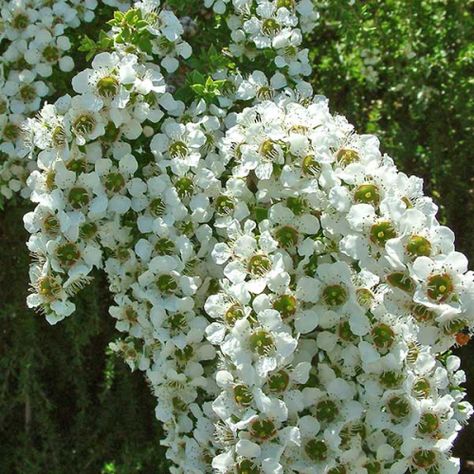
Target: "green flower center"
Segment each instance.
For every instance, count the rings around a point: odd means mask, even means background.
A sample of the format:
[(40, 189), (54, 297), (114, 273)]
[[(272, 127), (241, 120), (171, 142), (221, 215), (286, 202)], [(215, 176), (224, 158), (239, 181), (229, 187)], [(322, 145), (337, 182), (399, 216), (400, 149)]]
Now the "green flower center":
[(188, 177), (182, 177), (176, 181), (175, 186), (176, 189), (179, 197), (182, 199), (192, 194), (194, 187), (194, 185), (192, 179)]
[(269, 419), (259, 418), (251, 423), (250, 432), (251, 436), (255, 438), (260, 441), (264, 441), (269, 439), (273, 437), (277, 433), (274, 423)]
[(421, 323), (425, 323), (433, 321), (435, 319), (435, 315), (433, 311), (430, 310), (426, 307), (420, 304), (414, 304), (411, 309), (412, 314), (415, 319), (419, 322)]
[(437, 415), (433, 413), (424, 413), (420, 418), (418, 425), (418, 431), (422, 434), (431, 434), (438, 430), (440, 424), (439, 419)]
[(273, 309), (279, 312), (283, 319), (293, 316), (296, 312), (297, 308), (297, 301), (295, 297), (291, 295), (282, 295), (276, 299), (273, 303)]
[(259, 151), (262, 156), (268, 160), (275, 159), (278, 157), (278, 151), (276, 147), (276, 146), (272, 140), (265, 140), (260, 146)]
[(323, 400), (318, 403), (316, 407), (316, 418), (321, 422), (325, 422), (330, 423), (335, 420), (339, 412), (338, 408), (335, 402), (331, 400)]
[(114, 97), (118, 93), (119, 87), (119, 83), (116, 77), (112, 76), (105, 76), (100, 79), (97, 83), (97, 91), (99, 95), (105, 98), (109, 98)]
[(248, 263), (247, 269), (252, 275), (257, 276), (262, 276), (268, 272), (271, 268), (271, 261), (267, 256), (263, 255), (256, 255), (251, 257)]
[(154, 248), (158, 255), (172, 255), (175, 251), (176, 248), (174, 242), (167, 238), (159, 238), (156, 243)]
[(250, 406), (253, 400), (253, 396), (251, 392), (247, 386), (243, 384), (238, 384), (240, 385), (236, 385), (233, 389), (234, 394), (234, 398), (237, 404), (244, 407)]
[(381, 323), (372, 328), (371, 334), (375, 345), (378, 349), (388, 349), (392, 346), (395, 341), (395, 334), (391, 327), (384, 323)]
[(430, 242), (425, 238), (421, 236), (413, 235), (408, 240), (406, 245), (406, 249), (408, 254), (413, 257), (426, 256), (430, 256), (432, 248)]
[(363, 203), (370, 204), (377, 206), (380, 201), (380, 194), (377, 186), (370, 184), (366, 184), (358, 187), (354, 194), (354, 200), (359, 203)]
[(77, 174), (81, 173), (85, 173), (87, 169), (87, 162), (85, 159), (81, 158), (71, 159), (66, 165), (66, 168), (71, 171), (75, 172)]
[(90, 200), (88, 191), (84, 188), (80, 187), (75, 187), (70, 189), (68, 196), (68, 200), (71, 206), (75, 209), (79, 209), (89, 204)]
[(338, 329), (338, 334), (341, 339), (348, 342), (354, 341), (356, 338), (351, 329), (348, 321), (343, 321), (339, 324)]
[(37, 93), (35, 87), (32, 85), (28, 84), (21, 87), (19, 91), (20, 96), (24, 102), (29, 103), (33, 102), (36, 98), (37, 97)]
[(455, 319), (457, 320), (452, 320), (446, 323), (443, 328), (444, 333), (451, 336), (463, 331), (467, 325), (465, 320)]
[(287, 388), (289, 384), (290, 380), (290, 375), (283, 369), (270, 376), (268, 382), (268, 386), (270, 391), (279, 393), (284, 392)]
[(413, 464), (422, 469), (427, 469), (433, 466), (436, 462), (437, 457), (435, 452), (431, 450), (427, 449), (419, 449), (413, 454), (412, 459)]
[(176, 313), (168, 317), (167, 322), (169, 328), (172, 332), (176, 332), (181, 331), (185, 328), (186, 328), (187, 324), (186, 318), (183, 314), (179, 313)]
[(6, 113), (7, 111), (7, 101), (4, 97), (0, 97), (0, 115), (2, 115)]
[(60, 56), (59, 51), (57, 47), (53, 45), (49, 45), (44, 48), (43, 53), (43, 58), (47, 61), (51, 63), (53, 63), (57, 62)]
[(37, 292), (41, 297), (51, 301), (56, 299), (59, 295), (61, 291), (61, 285), (59, 281), (54, 277), (49, 275), (41, 276), (36, 283)]
[(262, 86), (257, 90), (256, 97), (260, 100), (270, 100), (273, 96), (273, 91), (270, 87), (266, 86)]
[(154, 217), (158, 217), (163, 215), (164, 214), (166, 210), (166, 206), (164, 202), (161, 198), (155, 198), (150, 202), (149, 207), (150, 212)]
[(387, 275), (387, 280), (390, 285), (401, 290), (406, 292), (410, 294), (414, 293), (415, 289), (416, 289), (416, 285), (413, 279), (406, 274), (402, 272), (395, 272)]
[(121, 191), (125, 186), (125, 178), (119, 173), (113, 172), (108, 174), (105, 178), (105, 182), (104, 184), (107, 190), (113, 193), (117, 193)]
[(164, 293), (172, 293), (176, 291), (178, 287), (178, 284), (176, 280), (172, 275), (164, 274), (160, 275), (157, 279), (157, 285), (158, 289)]
[(20, 127), (13, 123), (9, 122), (4, 126), (3, 133), (4, 138), (10, 141), (13, 141), (17, 139), (20, 135)]
[(279, 31), (280, 27), (278, 23), (275, 19), (271, 18), (266, 18), (262, 23), (262, 31), (264, 34), (269, 36), (275, 34)]
[(51, 136), (51, 140), (54, 147), (59, 147), (57, 148), (64, 146), (67, 140), (65, 131), (62, 126), (56, 126), (52, 132)]
[(237, 474), (260, 474), (260, 469), (256, 466), (255, 466), (251, 460), (246, 459), (242, 461), (236, 466), (236, 470)]
[(233, 304), (225, 313), (224, 318), (225, 322), (230, 326), (233, 326), (236, 322), (238, 320), (244, 317), (244, 312), (242, 308), (237, 304)]
[(313, 439), (309, 441), (304, 445), (304, 450), (306, 454), (312, 461), (319, 462), (323, 461), (327, 458), (328, 450), (327, 446), (324, 440)]
[(298, 231), (290, 226), (284, 226), (277, 229), (275, 235), (276, 239), (283, 248), (286, 248), (294, 246), (298, 243)]
[(80, 251), (77, 246), (73, 242), (63, 244), (59, 245), (56, 250), (56, 258), (58, 259), (62, 266), (67, 268), (71, 267), (80, 259), (81, 255)]
[(181, 349), (177, 348), (175, 351), (175, 354), (177, 358), (180, 362), (188, 362), (192, 358), (194, 354), (194, 350), (192, 346), (188, 345)]
[(404, 378), (403, 374), (393, 371), (387, 371), (382, 373), (379, 379), (381, 385), (382, 385), (388, 389), (394, 389), (400, 386), (404, 379)]
[(303, 198), (299, 197), (288, 197), (286, 203), (288, 208), (296, 215), (302, 215), (307, 207), (307, 203)]
[(367, 471), (367, 474), (378, 474), (382, 472), (382, 466), (380, 462), (376, 461), (371, 461), (373, 462), (368, 463), (364, 466)]
[(445, 302), (454, 291), (454, 286), (451, 278), (447, 273), (441, 274), (433, 275), (428, 279), (427, 292), (428, 296), (432, 299), (441, 302)]
[(76, 132), (81, 135), (86, 135), (92, 133), (96, 125), (96, 120), (94, 116), (90, 114), (85, 113), (78, 116), (74, 122), (73, 127)]
[(320, 175), (321, 171), (321, 166), (316, 160), (315, 156), (313, 155), (308, 155), (303, 158), (302, 165), (302, 171), (304, 175), (316, 177)]
[(13, 18), (12, 23), (12, 25), (14, 29), (20, 30), (24, 30), (29, 24), (29, 17), (24, 13), (19, 13)]
[(285, 8), (291, 11), (294, 7), (295, 5), (294, 0), (278, 0), (277, 3), (277, 8)]
[(360, 159), (359, 155), (355, 150), (347, 149), (340, 149), (336, 154), (336, 160), (339, 165), (343, 167), (344, 167), (352, 163), (354, 163), (360, 161)]
[(216, 212), (220, 215), (228, 215), (232, 213), (235, 207), (235, 206), (231, 198), (227, 196), (222, 195), (217, 198), (215, 202)]
[(183, 142), (181, 141), (177, 141), (170, 144), (168, 150), (169, 153), (172, 158), (183, 158), (187, 155), (189, 151), (188, 146)]
[(387, 403), (387, 408), (389, 412), (394, 418), (401, 419), (407, 417), (410, 413), (410, 405), (406, 398), (402, 396), (393, 396)]
[(391, 222), (387, 221), (383, 221), (375, 224), (371, 227), (370, 232), (370, 240), (374, 243), (378, 245), (383, 247), (386, 243), (389, 240), (396, 237), (396, 232)]
[(419, 378), (414, 384), (412, 388), (412, 392), (415, 397), (418, 398), (428, 398), (431, 392), (431, 388), (430, 384), (428, 380), (424, 378)]
[(366, 288), (360, 288), (356, 290), (356, 298), (359, 305), (366, 308), (370, 308), (371, 307), (374, 300), (374, 295), (371, 290), (370, 290)]
[(274, 342), (273, 338), (270, 333), (263, 329), (258, 329), (252, 334), (251, 334), (249, 342), (252, 350), (254, 352), (261, 356), (268, 355), (274, 348)]
[(345, 303), (348, 299), (348, 293), (345, 287), (341, 285), (330, 285), (324, 288), (322, 295), (323, 300), (328, 306), (332, 307), (336, 307), (341, 305)]
[(46, 216), (43, 220), (43, 228), (46, 233), (50, 236), (55, 238), (58, 234), (60, 230), (60, 225), (59, 221), (56, 216), (51, 214), (51, 215)]

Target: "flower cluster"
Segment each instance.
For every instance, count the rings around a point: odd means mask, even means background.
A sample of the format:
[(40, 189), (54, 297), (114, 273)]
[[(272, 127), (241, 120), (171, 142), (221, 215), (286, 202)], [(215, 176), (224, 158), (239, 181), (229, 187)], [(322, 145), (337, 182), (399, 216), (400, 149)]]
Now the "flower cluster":
[[(231, 52), (237, 57), (246, 56), (252, 59), (260, 52), (268, 53), (267, 58), (272, 60), (277, 68), (286, 70), (289, 76), (308, 76), (311, 72), (308, 56), (308, 49), (302, 49), (303, 33), (309, 32), (315, 27), (318, 17), (311, 0), (232, 0), (232, 11), (226, 17), (227, 24), (231, 32), (231, 38), (232, 42), (229, 46)], [(214, 11), (221, 14), (226, 11), (228, 0), (204, 0), (207, 7), (213, 6)]]
[[(27, 304), (44, 312), (52, 325), (74, 313), (73, 295), (91, 280), (94, 268), (106, 271), (114, 303), (110, 311), (124, 337), (111, 345), (133, 369), (143, 370), (157, 399), (156, 416), (164, 425), (172, 473), (354, 473), (458, 472), (450, 453), (452, 441), (472, 411), (460, 387), (465, 377), (449, 348), (467, 342), (473, 326), (474, 280), (463, 255), (455, 251), (453, 233), (436, 221), (436, 205), (422, 193), (422, 180), (399, 173), (390, 157), (381, 154), (376, 136), (358, 135), (344, 118), (330, 114), (327, 102), (300, 79), (302, 69), (283, 68), (270, 78), (259, 70), (244, 78), (238, 71), (220, 71), (193, 89), (197, 96), (184, 103), (168, 92), (168, 77), (192, 51), (183, 39), (183, 25), (169, 10), (159, 10), (159, 0), (144, 0), (126, 13), (115, 13), (106, 51), (96, 55), (90, 67), (73, 77), (74, 96), (65, 95), (46, 107), (25, 126), (31, 153), (39, 166), (28, 179), (36, 209), (24, 217), (31, 236), (27, 245), (38, 261), (31, 268), (32, 291)], [(304, 2), (236, 2), (228, 23), (239, 25), (232, 31), (279, 54), (279, 33), (305, 29), (298, 19), (310, 19)], [(269, 42), (253, 27), (270, 18), (279, 24)], [(224, 11), (225, 2), (215, 2), (215, 11)]]
[(465, 379), (457, 358), (446, 352), (454, 343), (465, 343), (473, 326), (474, 280), (464, 256), (454, 251), (452, 231), (438, 224), (434, 202), (422, 195), (421, 180), (399, 173), (389, 157), (381, 155), (376, 137), (357, 135), (344, 119), (330, 115), (325, 99), (298, 102), (283, 95), (244, 110), (221, 143), (222, 159), (233, 161), (225, 193), (229, 202), (245, 203), (246, 214), (234, 212), (225, 228), (226, 239), (216, 244), (211, 254), (224, 273), (220, 292), (209, 297), (204, 308), (215, 321), (206, 330), (209, 341), (215, 344), (222, 363), (215, 379), (222, 392), (211, 405), (227, 433), (212, 467), (221, 472), (325, 472), (329, 473), (362, 472), (457, 472), (458, 467), (449, 454), (454, 437), (472, 411), (458, 385)]
[[(26, 185), (26, 179), (36, 165), (24, 159), (27, 153), (21, 132), (22, 122), (40, 109), (41, 102), (48, 96), (56, 93), (61, 75), (67, 76), (74, 68), (74, 62), (70, 54), (72, 46), (71, 39), (71, 31), (76, 30), (82, 23), (89, 23), (94, 19), (97, 0), (64, 0), (52, 2), (45, 0), (14, 0), (0, 2), (0, 13), (2, 52), (0, 79), (0, 195), (8, 199), (16, 192), (20, 192), (23, 197), (27, 196), (29, 191)], [(107, 4), (127, 9), (129, 2), (107, 2)]]

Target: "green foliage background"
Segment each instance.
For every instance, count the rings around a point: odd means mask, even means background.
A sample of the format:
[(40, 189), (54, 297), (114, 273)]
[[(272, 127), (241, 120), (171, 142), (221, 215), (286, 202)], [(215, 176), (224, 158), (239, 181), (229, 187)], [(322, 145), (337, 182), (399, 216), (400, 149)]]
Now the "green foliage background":
[[(441, 221), (454, 229), (458, 248), (474, 262), (474, 129), (474, 2), (470, 0), (328, 0), (319, 3), (320, 22), (308, 42), (315, 74), (311, 79), (317, 92), (329, 97), (332, 111), (346, 115), (360, 132), (376, 133), (381, 139), (382, 149), (392, 156), (401, 170), (425, 178), (425, 190), (440, 206)], [(0, 472), (8, 474), (123, 474), (168, 472), (160, 444), (161, 430), (154, 418), (154, 403), (141, 373), (133, 373), (107, 350), (107, 344), (117, 336), (112, 318), (107, 315), (108, 299), (105, 282), (99, 274), (94, 284), (79, 295), (77, 314), (53, 328), (25, 307), (29, 258), (24, 243), (27, 237), (22, 224), (22, 216), (28, 209), (27, 203), (10, 201), (0, 213)], [(200, 9), (200, 0), (169, 2), (182, 15), (187, 14), (195, 18), (201, 30), (192, 42), (195, 49), (202, 51), (214, 41), (208, 14)], [(474, 425), (472, 421), (458, 438), (455, 453), (465, 461), (473, 459)], [(468, 377), (468, 397), (474, 401), (474, 343), (458, 350)], [(93, 38), (97, 36), (92, 25), (87, 33)], [(102, 25), (104, 16), (99, 16), (95, 25)]]

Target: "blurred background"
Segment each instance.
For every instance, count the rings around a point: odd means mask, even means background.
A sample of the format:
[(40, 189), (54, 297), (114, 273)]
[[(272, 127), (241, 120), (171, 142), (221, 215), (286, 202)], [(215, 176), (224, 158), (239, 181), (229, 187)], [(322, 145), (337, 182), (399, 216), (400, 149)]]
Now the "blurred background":
[[(392, 156), (401, 170), (424, 178), (426, 191), (439, 205), (441, 222), (451, 227), (457, 235), (457, 249), (465, 253), (474, 264), (474, 0), (330, 0), (318, 3), (321, 17), (318, 26), (308, 41), (314, 74), (311, 80), (316, 92), (330, 97), (331, 111), (346, 115), (361, 133), (376, 133), (380, 138), (383, 151)], [(22, 215), (30, 209), (23, 200), (8, 201), (0, 212), (0, 474), (119, 474), (168, 472), (159, 443), (162, 432), (154, 417), (154, 401), (141, 373), (133, 373), (107, 349), (108, 344), (118, 336), (107, 310), (109, 303), (106, 282), (100, 274), (79, 296), (77, 314), (53, 328), (41, 317), (26, 308), (29, 257), (25, 245), (27, 235), (23, 228)], [(462, 472), (474, 472), (474, 420), (459, 435), (454, 454), (462, 459)], [(456, 351), (467, 374), (466, 390), (470, 401), (474, 403), (474, 347), (472, 343)], [(169, 1), (179, 8), (179, 14), (192, 16), (198, 26), (206, 20), (199, 7), (201, 0)]]

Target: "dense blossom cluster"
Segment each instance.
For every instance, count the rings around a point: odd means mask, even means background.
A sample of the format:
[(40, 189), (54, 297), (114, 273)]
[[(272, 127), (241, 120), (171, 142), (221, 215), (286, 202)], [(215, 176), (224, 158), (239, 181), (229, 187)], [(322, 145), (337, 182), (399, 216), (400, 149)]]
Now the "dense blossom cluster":
[[(71, 56), (71, 33), (84, 23), (90, 23), (94, 18), (98, 0), (64, 0), (52, 2), (45, 0), (2, 0), (0, 4), (0, 40), (2, 51), (0, 74), (0, 195), (8, 199), (16, 192), (20, 192), (24, 198), (30, 193), (25, 184), (28, 176), (35, 166), (34, 162), (25, 160), (27, 152), (22, 139), (21, 126), (24, 120), (38, 111), (43, 100), (56, 92), (61, 73), (70, 73), (74, 67), (74, 62)], [(118, 8), (128, 8), (130, 1), (103, 0), (102, 3)]]
[[(474, 280), (463, 255), (455, 251), (452, 231), (436, 222), (436, 205), (422, 193), (422, 181), (398, 172), (391, 158), (381, 154), (376, 136), (358, 135), (344, 118), (330, 114), (327, 102), (297, 77), (307, 73), (292, 64), (270, 77), (258, 70), (248, 76), (223, 70), (213, 76), (221, 88), (213, 100), (178, 101), (167, 89), (168, 78), (192, 52), (183, 38), (183, 26), (171, 11), (159, 9), (158, 0), (143, 0), (127, 13), (114, 15), (109, 50), (96, 55), (90, 67), (72, 78), (73, 96), (66, 95), (46, 106), (26, 127), (29, 149), (38, 166), (28, 179), (36, 209), (24, 217), (31, 236), (27, 245), (37, 260), (31, 269), (32, 292), (27, 303), (43, 312), (52, 325), (74, 313), (73, 295), (91, 280), (94, 269), (104, 269), (115, 304), (109, 310), (124, 338), (111, 344), (133, 369), (143, 370), (157, 399), (156, 416), (164, 425), (172, 473), (393, 473), (417, 472), (428, 474), (458, 472), (458, 464), (449, 456), (454, 437), (473, 410), (463, 399), (464, 374), (449, 347), (466, 342), (473, 326)], [(307, 29), (302, 19), (312, 22), (307, 2), (233, 2), (229, 20), (236, 44), (253, 42), (257, 53), (269, 47), (278, 57), (288, 32)], [(224, 14), (228, 1), (205, 2)], [(273, 20), (278, 28), (261, 30), (267, 20)]]

